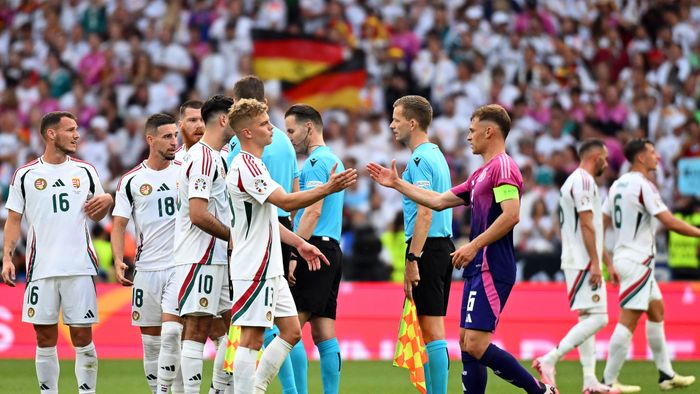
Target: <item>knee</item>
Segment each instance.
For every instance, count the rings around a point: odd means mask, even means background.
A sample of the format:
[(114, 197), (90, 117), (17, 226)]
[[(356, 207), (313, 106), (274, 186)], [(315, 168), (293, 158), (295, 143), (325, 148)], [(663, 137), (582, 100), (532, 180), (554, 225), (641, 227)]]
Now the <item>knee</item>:
[(71, 339), (74, 347), (83, 347), (89, 345), (92, 341), (92, 335), (91, 328), (73, 329), (71, 326)]
[(601, 313), (599, 314), (592, 314), (588, 319), (592, 319), (595, 324), (595, 330), (596, 332), (602, 329), (609, 324), (609, 319), (607, 313), (603, 314)]
[(478, 341), (471, 338), (465, 334), (460, 340), (460, 345), (461, 351), (466, 353), (478, 360), (482, 357), (485, 351), (488, 344), (485, 346)]
[(181, 324), (176, 322), (163, 322), (161, 330), (161, 341), (168, 344), (172, 342), (173, 343), (179, 344), (181, 341), (182, 332), (183, 328)]
[[(280, 337), (293, 346), (301, 340), (302, 336), (302, 332), (299, 326), (294, 328), (291, 328), (280, 333)], [(316, 338), (314, 338), (314, 342), (317, 343)]]
[(57, 333), (47, 329), (37, 329), (36, 332), (37, 347), (53, 347), (57, 345)]

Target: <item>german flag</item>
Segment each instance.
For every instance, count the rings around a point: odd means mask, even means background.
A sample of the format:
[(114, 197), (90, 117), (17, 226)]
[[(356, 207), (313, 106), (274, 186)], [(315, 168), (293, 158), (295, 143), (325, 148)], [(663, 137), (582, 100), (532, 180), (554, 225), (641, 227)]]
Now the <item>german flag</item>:
[(356, 50), (352, 58), (318, 75), (314, 76), (296, 84), (283, 83), (283, 95), (290, 103), (304, 103), (312, 106), (320, 112), (331, 108), (340, 108), (354, 110), (361, 106), (360, 91), (365, 86), (367, 78), (364, 53), (360, 50)]
[(253, 72), (263, 79), (278, 79), (283, 81), (295, 83), (316, 75), (344, 61), (344, 49), (342, 45), (325, 39), (308, 35), (294, 34), (265, 30), (255, 29), (253, 33)]

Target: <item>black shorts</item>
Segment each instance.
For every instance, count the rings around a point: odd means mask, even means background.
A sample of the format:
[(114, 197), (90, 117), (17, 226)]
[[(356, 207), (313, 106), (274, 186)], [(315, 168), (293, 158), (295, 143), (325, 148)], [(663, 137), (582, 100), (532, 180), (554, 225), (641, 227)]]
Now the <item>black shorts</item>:
[(314, 316), (330, 318), (335, 320), (336, 314), (338, 291), (342, 273), (342, 252), (337, 241), (328, 237), (314, 237), (309, 238), (309, 243), (317, 247), (329, 261), (330, 267), (322, 262), (320, 270), (311, 272), (308, 268), (308, 264), (299, 256), (294, 275), (296, 279), (296, 284), (290, 288), (298, 311), (303, 312), (309, 312)]
[[(284, 274), (285, 280), (288, 276), (290, 256), (293, 248), (281, 241), (281, 245), (283, 264)], [(279, 224), (280, 222), (283, 226), (293, 232), (292, 222), (291, 221), (291, 217), (278, 217)]]
[[(416, 306), (417, 314), (424, 316), (444, 316), (446, 315), (451, 284), (453, 267), (451, 262), (452, 258), (450, 254), (456, 250), (451, 239), (447, 237), (435, 238), (431, 237), (426, 239), (423, 249), (422, 257), (418, 265), (420, 280), (418, 285), (413, 288), (412, 293)], [(409, 239), (406, 255), (410, 249), (410, 241)]]

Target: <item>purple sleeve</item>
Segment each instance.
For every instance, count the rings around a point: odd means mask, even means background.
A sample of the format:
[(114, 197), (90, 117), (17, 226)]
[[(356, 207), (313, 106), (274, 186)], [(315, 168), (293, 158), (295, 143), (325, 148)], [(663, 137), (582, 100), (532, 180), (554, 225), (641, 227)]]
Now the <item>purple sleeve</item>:
[(472, 177), (468, 179), (463, 183), (453, 187), (450, 190), (453, 194), (460, 198), (468, 205), (471, 203), (470, 194), (472, 189), (468, 186), (472, 183), (470, 181)]

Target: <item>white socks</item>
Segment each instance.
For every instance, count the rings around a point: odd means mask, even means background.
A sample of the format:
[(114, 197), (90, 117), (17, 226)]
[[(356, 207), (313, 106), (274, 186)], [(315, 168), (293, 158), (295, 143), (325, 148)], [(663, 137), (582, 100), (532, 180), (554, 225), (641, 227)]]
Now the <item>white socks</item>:
[(79, 388), (79, 393), (82, 394), (95, 393), (98, 367), (98, 361), (94, 343), (91, 343), (83, 347), (75, 347), (76, 356), (75, 365), (75, 372)]
[[(179, 392), (180, 393), (184, 392), (181, 375), (179, 371), (180, 367), (181, 349), (181, 337), (183, 328), (182, 324), (172, 321), (167, 321), (162, 323), (161, 332), (161, 340), (160, 351), (158, 357), (158, 367), (157, 377), (158, 391), (166, 394), (172, 385), (173, 393)], [(173, 384), (177, 377), (180, 377), (178, 386)]]
[(258, 350), (251, 349), (239, 346), (236, 351), (234, 362), (234, 394), (252, 394), (254, 390), (256, 375), (256, 365)]
[(157, 385), (158, 361), (161, 343), (161, 339), (160, 336), (154, 336), (142, 334), (143, 356), (144, 373), (148, 384), (152, 393), (156, 393)]
[(592, 385), (598, 382), (595, 373), (596, 360), (595, 355), (595, 335), (592, 335), (578, 346), (579, 357), (583, 372), (583, 378), (584, 386), (588, 385)]
[(215, 343), (217, 346), (217, 351), (214, 362), (212, 381), (212, 387), (209, 392), (211, 394), (224, 394), (224, 392), (233, 380), (233, 375), (223, 370), (228, 340), (228, 336), (224, 335), (216, 340)]
[(60, 369), (58, 360), (56, 346), (43, 348), (37, 347), (36, 352), (35, 364), (37, 377), (42, 394), (58, 394), (58, 381)]
[(610, 341), (607, 361), (604, 372), (604, 383), (610, 384), (616, 381), (623, 364), (628, 354), (632, 335), (628, 328), (619, 323), (616, 326)]
[(293, 347), (279, 336), (276, 336), (264, 350), (255, 377), (255, 385), (256, 393), (264, 393), (272, 380), (278, 373), (281, 366), (287, 357), (292, 348)]
[(186, 394), (199, 394), (202, 377), (204, 344), (190, 340), (184, 340), (183, 343), (182, 350), (181, 367), (185, 391)]
[(554, 365), (560, 359), (570, 351), (581, 344), (589, 338), (593, 337), (597, 332), (606, 326), (608, 322), (608, 318), (606, 314), (590, 314), (579, 317), (579, 322), (573, 326), (560, 342), (558, 346), (543, 357), (546, 363)]
[(667, 349), (663, 322), (654, 322), (647, 320), (646, 325), (646, 329), (647, 341), (652, 351), (653, 356), (657, 369), (668, 376), (673, 377), (675, 373), (672, 368)]

